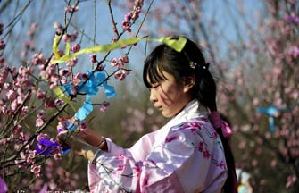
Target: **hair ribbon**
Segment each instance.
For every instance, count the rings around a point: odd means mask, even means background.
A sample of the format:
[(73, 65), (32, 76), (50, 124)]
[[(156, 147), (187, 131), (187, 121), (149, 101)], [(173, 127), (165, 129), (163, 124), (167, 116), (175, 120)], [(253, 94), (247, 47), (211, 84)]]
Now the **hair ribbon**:
[(216, 129), (221, 129), (222, 135), (223, 133), (224, 138), (229, 138), (233, 134), (232, 130), (227, 122), (223, 121), (220, 117), (220, 113), (218, 112), (212, 112), (210, 113), (210, 117), (213, 127)]

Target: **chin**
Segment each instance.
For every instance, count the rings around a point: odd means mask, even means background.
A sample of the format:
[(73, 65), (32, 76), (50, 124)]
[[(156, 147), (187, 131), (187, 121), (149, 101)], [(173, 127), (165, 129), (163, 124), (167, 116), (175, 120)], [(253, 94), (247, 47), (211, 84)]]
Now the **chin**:
[(166, 118), (170, 118), (174, 116), (173, 114), (165, 112), (162, 112), (162, 116)]

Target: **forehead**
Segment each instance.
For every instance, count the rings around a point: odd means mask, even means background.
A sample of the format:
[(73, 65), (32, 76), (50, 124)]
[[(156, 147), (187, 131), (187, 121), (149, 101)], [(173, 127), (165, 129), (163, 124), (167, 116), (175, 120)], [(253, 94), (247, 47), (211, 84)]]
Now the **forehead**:
[(175, 81), (175, 77), (173, 75), (168, 72), (163, 70), (164, 71), (159, 72), (161, 71), (157, 71), (158, 73), (159, 78), (158, 79), (156, 78), (152, 79), (154, 78), (152, 77), (148, 74), (147, 74), (146, 78), (148, 82), (152, 84), (159, 83), (163, 81)]

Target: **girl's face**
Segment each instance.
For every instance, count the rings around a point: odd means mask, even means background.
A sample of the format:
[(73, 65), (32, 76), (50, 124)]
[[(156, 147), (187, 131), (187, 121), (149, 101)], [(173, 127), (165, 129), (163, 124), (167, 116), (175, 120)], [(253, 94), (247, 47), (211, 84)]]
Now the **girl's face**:
[(173, 76), (169, 73), (165, 71), (162, 71), (163, 76), (167, 79), (166, 80), (162, 80), (161, 82), (154, 84), (152, 88), (150, 88), (150, 99), (153, 104), (155, 108), (159, 109), (164, 117), (172, 117), (179, 113), (187, 104), (192, 99), (188, 92), (188, 90), (192, 87), (189, 85), (187, 85), (183, 82), (178, 83)]

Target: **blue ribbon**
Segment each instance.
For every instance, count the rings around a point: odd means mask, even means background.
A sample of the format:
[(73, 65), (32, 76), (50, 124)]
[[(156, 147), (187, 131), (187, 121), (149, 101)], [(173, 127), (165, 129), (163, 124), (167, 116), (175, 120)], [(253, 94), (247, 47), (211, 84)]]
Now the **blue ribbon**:
[(269, 116), (269, 121), (268, 119), (269, 125), (269, 129), (271, 133), (272, 131), (272, 133), (276, 131), (277, 127), (275, 123), (275, 116), (276, 118), (279, 114), (279, 113), (283, 112), (287, 112), (288, 111), (287, 109), (283, 109), (279, 108), (274, 105), (270, 104), (272, 105), (266, 106), (257, 107), (256, 112), (264, 114), (267, 116)]

